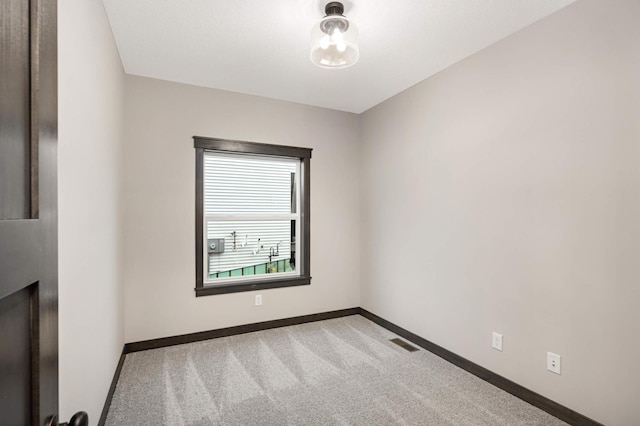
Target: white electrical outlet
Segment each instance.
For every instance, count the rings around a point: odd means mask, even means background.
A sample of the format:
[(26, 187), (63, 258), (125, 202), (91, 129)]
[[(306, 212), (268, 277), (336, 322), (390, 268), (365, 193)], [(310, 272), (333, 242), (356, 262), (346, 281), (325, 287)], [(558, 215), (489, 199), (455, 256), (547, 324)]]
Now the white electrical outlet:
[(555, 373), (559, 375), (561, 374), (561, 356), (550, 352), (547, 352), (547, 369), (550, 371)]
[(502, 351), (503, 349), (503, 335), (495, 332), (493, 332), (492, 339), (492, 347), (498, 351)]
[(262, 304), (262, 295), (260, 294), (256, 295), (255, 296), (255, 306), (261, 306)]

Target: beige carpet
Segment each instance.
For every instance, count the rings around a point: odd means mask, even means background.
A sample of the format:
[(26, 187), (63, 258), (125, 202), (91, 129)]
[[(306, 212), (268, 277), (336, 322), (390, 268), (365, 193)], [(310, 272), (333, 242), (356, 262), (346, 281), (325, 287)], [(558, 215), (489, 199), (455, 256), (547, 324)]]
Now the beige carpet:
[(358, 315), (129, 354), (126, 358), (107, 419), (106, 425), (413, 425), (565, 425), (561, 421), (424, 350), (410, 352), (388, 341), (398, 336)]

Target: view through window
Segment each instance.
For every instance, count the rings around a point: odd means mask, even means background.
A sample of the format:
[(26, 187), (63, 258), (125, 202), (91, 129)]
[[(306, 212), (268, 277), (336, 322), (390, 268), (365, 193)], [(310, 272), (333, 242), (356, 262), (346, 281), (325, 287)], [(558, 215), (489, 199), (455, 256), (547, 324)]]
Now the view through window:
[(224, 282), (226, 278), (247, 277), (268, 274), (287, 274), (296, 275), (296, 252), (299, 218), (297, 200), (300, 161), (296, 159), (210, 152), (206, 152), (204, 159), (204, 200), (207, 253), (206, 272), (207, 282)]

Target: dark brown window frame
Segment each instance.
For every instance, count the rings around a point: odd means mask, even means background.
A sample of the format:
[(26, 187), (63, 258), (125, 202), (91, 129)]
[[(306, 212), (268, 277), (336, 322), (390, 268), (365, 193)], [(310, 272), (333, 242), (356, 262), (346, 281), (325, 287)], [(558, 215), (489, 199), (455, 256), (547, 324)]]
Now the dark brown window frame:
[[(194, 136), (194, 147), (196, 151), (196, 215), (195, 219), (196, 233), (195, 243), (196, 261), (196, 285), (195, 289), (196, 297), (209, 295), (306, 285), (311, 284), (310, 265), (310, 162), (312, 149), (234, 140)], [(205, 286), (203, 272), (204, 252), (203, 248), (204, 204), (203, 196), (204, 190), (204, 151), (211, 151), (296, 158), (302, 162), (302, 174), (300, 183), (301, 187), (302, 197), (300, 216), (301, 220), (301, 244), (303, 248), (302, 261), (300, 268), (300, 276), (295, 277), (252, 280)]]

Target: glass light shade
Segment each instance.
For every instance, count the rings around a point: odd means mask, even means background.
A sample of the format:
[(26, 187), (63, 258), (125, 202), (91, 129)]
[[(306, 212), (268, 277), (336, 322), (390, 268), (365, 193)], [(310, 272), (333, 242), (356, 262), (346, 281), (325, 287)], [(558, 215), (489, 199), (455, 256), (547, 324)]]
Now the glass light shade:
[(353, 65), (359, 60), (358, 37), (358, 30), (355, 24), (349, 21), (342, 15), (331, 15), (325, 17), (316, 25), (312, 28), (311, 35), (311, 50), (310, 57), (312, 62), (316, 65), (323, 68), (345, 68)]

